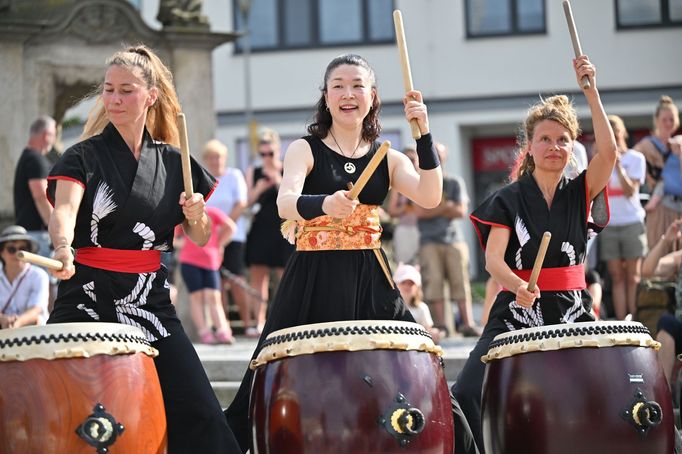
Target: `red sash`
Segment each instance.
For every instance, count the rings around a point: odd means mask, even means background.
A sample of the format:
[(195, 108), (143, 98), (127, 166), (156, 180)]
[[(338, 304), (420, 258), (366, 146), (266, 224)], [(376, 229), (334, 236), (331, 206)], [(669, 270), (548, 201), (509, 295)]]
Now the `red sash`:
[(160, 260), (161, 252), (157, 250), (126, 250), (96, 247), (84, 247), (76, 250), (75, 261), (80, 264), (109, 271), (131, 273), (141, 273), (157, 271), (160, 267)]
[[(542, 268), (537, 281), (537, 285), (541, 291), (554, 291), (577, 290), (581, 290), (586, 288), (585, 273), (583, 265), (573, 265), (575, 266), (552, 268)], [(512, 270), (514, 274), (527, 282), (530, 278), (532, 270)]]

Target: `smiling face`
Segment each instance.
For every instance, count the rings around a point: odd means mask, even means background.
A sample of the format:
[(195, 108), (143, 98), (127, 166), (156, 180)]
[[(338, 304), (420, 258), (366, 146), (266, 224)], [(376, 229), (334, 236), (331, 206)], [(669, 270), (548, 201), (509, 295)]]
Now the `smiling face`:
[(156, 100), (158, 91), (155, 87), (149, 88), (141, 77), (141, 72), (138, 68), (131, 70), (119, 65), (111, 65), (106, 72), (102, 96), (104, 107), (111, 123), (118, 127), (133, 125), (146, 120), (147, 109), (153, 105)]
[(345, 125), (360, 125), (369, 112), (375, 96), (375, 90), (372, 86), (371, 74), (367, 69), (354, 65), (343, 64), (334, 69), (330, 74), (326, 82), (325, 100), (334, 121)]
[(535, 163), (535, 168), (545, 171), (554, 172), (562, 172), (568, 161), (573, 148), (573, 142), (569, 130), (559, 123), (552, 120), (542, 120), (535, 125), (531, 142), (529, 144), (529, 151), (532, 156)]

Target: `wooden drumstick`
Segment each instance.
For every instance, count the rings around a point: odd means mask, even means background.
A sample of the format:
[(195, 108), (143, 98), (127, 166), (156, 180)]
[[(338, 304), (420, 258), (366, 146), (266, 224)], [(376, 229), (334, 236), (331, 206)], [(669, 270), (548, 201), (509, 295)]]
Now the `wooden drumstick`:
[(348, 196), (349, 199), (353, 200), (357, 199), (360, 193), (382, 160), (386, 155), (391, 145), (390, 141), (384, 141), (369, 162), (361, 174), (356, 182), (350, 190)]
[(528, 284), (527, 289), (532, 292), (534, 291), (536, 286), (537, 280), (541, 270), (544, 259), (551, 237), (551, 233), (547, 231), (543, 235), (537, 255), (534, 264)]
[[(394, 10), (393, 15), (396, 38), (400, 56), (405, 92), (413, 91), (413, 85), (408, 53), (403, 24), (402, 15), (400, 10)], [(417, 120), (413, 118), (410, 122), (412, 136), (415, 140), (421, 138), (421, 132), (419, 128)]]
[(26, 251), (21, 250), (17, 252), (17, 257), (21, 260), (33, 264), (57, 271), (62, 270), (63, 266), (62, 262), (58, 260), (49, 258), (39, 255), (31, 253)]
[[(190, 154), (185, 114), (181, 112), (177, 114), (177, 123), (180, 141), (181, 161), (184, 186), (186, 196), (186, 200), (192, 197), (194, 192), (193, 189)], [(189, 221), (190, 225), (195, 225), (197, 221)]]
[[(563, 0), (563, 7), (566, 18), (571, 39), (574, 50), (575, 57), (577, 58), (582, 55), (583, 55), (578, 35), (573, 16), (569, 0)], [(583, 76), (582, 81), (581, 79), (583, 89), (587, 89), (590, 88), (590, 82), (588, 76)]]

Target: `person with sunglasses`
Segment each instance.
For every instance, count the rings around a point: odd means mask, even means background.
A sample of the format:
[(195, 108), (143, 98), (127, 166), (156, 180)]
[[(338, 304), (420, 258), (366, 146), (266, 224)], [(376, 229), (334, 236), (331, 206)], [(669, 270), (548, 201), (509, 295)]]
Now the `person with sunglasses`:
[(24, 250), (30, 252), (37, 252), (38, 244), (27, 232), (22, 226), (14, 225), (4, 229), (0, 235), (0, 260), (2, 267), (0, 274), (0, 329), (15, 328), (29, 325), (44, 324), (48, 314), (49, 279), (46, 271), (39, 267), (20, 260), (17, 255), (17, 251)]
[(260, 298), (251, 298), (251, 310), (255, 318), (256, 326), (245, 326), (246, 337), (259, 337), (265, 323), (269, 290), (270, 269), (274, 269), (280, 279), (286, 264), (294, 248), (280, 235), (280, 225), (282, 221), (278, 214), (277, 201), (279, 186), (282, 179), (283, 165), (280, 158), (281, 142), (278, 134), (270, 129), (265, 129), (260, 135), (258, 149), (261, 165), (248, 169), (246, 174), (247, 188), (247, 202), (253, 214), (252, 222), (246, 241), (245, 262), (249, 270), (251, 286), (260, 294)]

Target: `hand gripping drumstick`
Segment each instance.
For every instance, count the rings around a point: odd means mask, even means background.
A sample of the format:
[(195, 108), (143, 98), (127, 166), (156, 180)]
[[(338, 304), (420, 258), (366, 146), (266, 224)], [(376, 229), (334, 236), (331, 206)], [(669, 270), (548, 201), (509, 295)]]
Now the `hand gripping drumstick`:
[[(574, 50), (575, 56), (577, 58), (582, 55), (582, 51), (577, 31), (573, 17), (571, 8), (569, 0), (563, 0), (563, 7), (566, 19)], [(581, 81), (583, 89), (587, 89), (590, 88), (590, 82), (588, 77), (584, 76)]]
[[(405, 91), (408, 92), (413, 90), (413, 85), (408, 53), (404, 31), (401, 10), (394, 10), (393, 15), (396, 38), (397, 43), (401, 60), (401, 64)], [(415, 139), (421, 138), (421, 133), (416, 118), (410, 121), (412, 137)]]
[(63, 263), (58, 260), (49, 258), (39, 255), (31, 253), (26, 251), (21, 250), (17, 252), (17, 257), (21, 260), (29, 263), (48, 268), (54, 270), (59, 271), (63, 269)]
[(537, 280), (541, 270), (544, 259), (551, 237), (551, 233), (547, 231), (543, 234), (537, 256), (536, 257), (532, 271), (531, 276), (529, 280), (527, 289), (532, 292), (535, 290)]
[[(193, 187), (191, 169), (191, 165), (189, 147), (185, 114), (183, 113), (177, 113), (177, 123), (180, 141), (181, 159), (182, 170), (184, 186), (186, 197), (187, 200), (192, 197), (194, 192)], [(189, 221), (190, 225), (195, 225), (197, 221)]]

